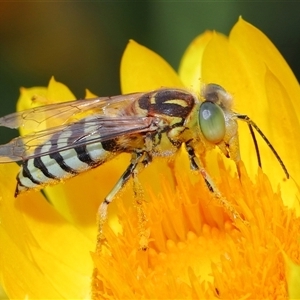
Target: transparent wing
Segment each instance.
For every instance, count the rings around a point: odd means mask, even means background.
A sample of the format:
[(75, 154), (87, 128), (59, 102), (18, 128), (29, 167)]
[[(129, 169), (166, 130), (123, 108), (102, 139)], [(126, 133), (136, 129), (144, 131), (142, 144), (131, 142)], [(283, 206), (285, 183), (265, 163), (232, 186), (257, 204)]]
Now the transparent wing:
[(103, 97), (81, 100), (75, 100), (73, 101), (47, 105), (26, 110), (10, 114), (0, 118), (0, 125), (9, 128), (17, 128), (21, 127), (25, 129), (36, 131), (49, 127), (51, 127), (76, 121), (87, 115), (97, 114), (109, 116), (117, 112), (121, 108), (125, 107), (143, 95), (145, 93), (135, 93), (131, 94), (109, 97)]
[(63, 125), (33, 133), (22, 137), (18, 137), (12, 140), (8, 143), (0, 146), (0, 163), (24, 160), (35, 157), (40, 157), (55, 152), (66, 150), (78, 146), (101, 142), (121, 136), (134, 133), (152, 131), (157, 129), (152, 117), (104, 117), (100, 115), (86, 118), (76, 122), (65, 125)]

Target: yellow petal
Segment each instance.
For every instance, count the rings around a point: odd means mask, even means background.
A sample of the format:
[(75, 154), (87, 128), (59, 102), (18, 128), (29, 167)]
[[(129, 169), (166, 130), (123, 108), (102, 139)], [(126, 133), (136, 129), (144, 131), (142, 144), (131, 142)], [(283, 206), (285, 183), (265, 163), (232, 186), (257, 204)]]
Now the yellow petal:
[[(73, 100), (76, 98), (65, 85), (59, 82), (55, 81), (54, 77), (52, 77), (49, 82), (48, 88), (43, 87), (25, 88), (20, 88), (20, 96), (17, 103), (17, 111), (21, 111), (44, 105), (58, 103)], [(29, 123), (28, 121), (26, 124), (26, 128), (21, 126), (20, 130), (21, 136), (32, 132), (33, 131), (38, 131), (43, 130), (47, 128), (61, 125), (65, 120), (60, 120), (58, 116), (55, 120), (51, 119), (50, 121), (46, 120), (41, 124), (39, 124), (33, 120)], [(39, 119), (42, 119), (42, 115), (39, 115)]]
[[(39, 101), (32, 100), (35, 99), (40, 99), (40, 101), (45, 101), (47, 92), (47, 88), (43, 87), (34, 87), (32, 88), (20, 88), (20, 96), (17, 103), (17, 110), (18, 112), (40, 106), (41, 105)], [(20, 128), (19, 129), (21, 135), (25, 135), (32, 132), (32, 131), (36, 129), (37, 125), (37, 123), (33, 120), (30, 124), (27, 120), (26, 128), (22, 127)], [(45, 129), (45, 126), (41, 126), (41, 130)]]
[(86, 89), (85, 99), (86, 99), (94, 98), (99, 97), (93, 93), (88, 89)]
[(52, 77), (49, 82), (48, 86), (47, 95), (48, 104), (53, 103), (57, 103), (74, 100), (76, 99), (74, 95), (66, 85), (62, 83), (58, 82)]
[(29, 298), (36, 299), (46, 298), (59, 299), (63, 298), (60, 292), (53, 288), (44, 274), (37, 269), (35, 262), (31, 262), (21, 249), (15, 245), (7, 234), (8, 233), (0, 231), (1, 247), (0, 261), (1, 265), (1, 283), (10, 299), (25, 299)]
[(14, 200), (15, 176), (19, 166), (13, 164), (0, 165), (0, 194), (1, 198), (0, 215), (1, 222), (0, 233), (0, 242), (1, 278), (4, 287), (9, 297), (22, 299), (26, 297), (31, 298), (84, 298), (88, 296), (91, 275), (93, 266), (89, 252), (94, 249), (94, 243), (63, 219), (43, 197), (40, 193), (33, 192), (24, 194)]
[(196, 92), (200, 92), (201, 85), (202, 67), (202, 58), (204, 50), (208, 43), (211, 39), (213, 35), (212, 31), (207, 31), (200, 35), (193, 40), (186, 50), (184, 54), (180, 63), (179, 70), (179, 76), (186, 87), (191, 88)]
[[(288, 97), (289, 83), (285, 81), (286, 87), (281, 83), (271, 71), (272, 67), (267, 64), (269, 52), (271, 52), (282, 60), (274, 46), (260, 31), (240, 20), (234, 28), (229, 40), (222, 35), (216, 33), (209, 43), (204, 51), (202, 65), (204, 82), (217, 82), (234, 96), (234, 110), (240, 113), (249, 115), (265, 134), (278, 152), (294, 179), (299, 178), (299, 165), (294, 160), (299, 160), (297, 152), (297, 144), (300, 139), (299, 124), (293, 106), (287, 104), (286, 97)], [(298, 192), (298, 188), (293, 180), (287, 181), (280, 165), (265, 142), (258, 136), (259, 148), (262, 160), (263, 169), (271, 179), (274, 189), (281, 182), (284, 198), (292, 202)], [(253, 143), (246, 124), (239, 123), (239, 128), (241, 155), (249, 173), (254, 177), (257, 171), (257, 162)], [(291, 128), (296, 128), (291, 134)], [(295, 81), (291, 79), (291, 86)], [(267, 48), (268, 52), (261, 50)], [(285, 65), (282, 61), (279, 65)], [(239, 35), (235, 34), (238, 29)], [(300, 95), (295, 94), (298, 99)], [(252, 49), (255, 43), (256, 48)]]
[[(45, 101), (42, 103), (47, 104), (46, 99), (47, 92), (47, 88), (45, 87), (44, 87), (22, 88), (24, 87), (20, 88), (20, 95), (19, 99), (17, 103), (17, 111), (21, 111), (35, 107), (40, 106), (42, 101)], [(38, 101), (34, 100), (36, 99), (40, 100)]]
[[(270, 70), (286, 89), (289, 96), (286, 100), (288, 105), (292, 105), (297, 108), (299, 104), (297, 99), (300, 93), (300, 88), (296, 78), (285, 60), (269, 39), (259, 30), (252, 25), (240, 18), (236, 25), (233, 28), (230, 33), (230, 43), (235, 46), (243, 57), (243, 60), (249, 60), (248, 65), (260, 65), (263, 74), (258, 74), (263, 79), (266, 71)], [(300, 112), (298, 115), (298, 120), (300, 120)], [(259, 70), (259, 67), (255, 67), (255, 70)]]
[[(292, 179), (281, 184), (284, 197), (288, 197), (293, 200), (298, 191), (298, 187), (290, 181), (294, 181), (298, 182), (300, 175), (300, 164), (294, 162), (300, 160), (300, 155), (298, 150), (300, 147), (300, 114), (299, 110), (300, 88), (298, 83), (292, 71), (277, 49), (265, 35), (255, 27), (241, 19), (233, 28), (230, 34), (230, 43), (234, 45), (248, 68), (252, 82), (253, 90), (258, 88), (260, 92), (253, 101), (249, 113), (269, 138), (272, 144), (279, 153), (291, 175)], [(267, 148), (263, 146), (261, 150), (264, 168), (272, 182), (276, 182), (276, 176), (282, 173), (278, 164)], [(243, 102), (245, 111), (250, 106)], [(266, 171), (271, 169), (271, 173)]]
[(74, 94), (69, 90), (67, 86), (57, 81), (53, 77), (49, 80), (48, 88), (44, 87), (25, 88), (21, 88), (21, 95), (18, 101), (17, 106), (17, 111), (21, 111), (24, 110), (43, 105), (58, 103), (66, 101), (74, 100), (75, 98)]
[[(110, 191), (125, 170), (129, 163), (130, 159), (129, 155), (124, 154), (111, 161), (107, 162), (103, 165), (74, 177), (54, 186), (45, 187), (46, 194), (59, 212), (70, 222), (75, 225), (91, 239), (95, 239), (97, 234), (96, 221), (96, 214), (100, 204)], [(115, 209), (115, 204), (111, 204), (109, 210), (109, 217), (113, 217)], [(131, 199), (132, 191), (126, 189), (124, 197)]]
[(285, 267), (287, 280), (289, 295), (289, 299), (300, 299), (300, 291), (299, 287), (300, 277), (300, 268), (299, 264), (294, 263), (285, 253), (283, 255), (285, 263)]
[(162, 58), (154, 52), (130, 39), (122, 58), (120, 71), (121, 77), (121, 89), (123, 94), (134, 92), (147, 91), (157, 89), (163, 87), (184, 87), (178, 76), (171, 66)]

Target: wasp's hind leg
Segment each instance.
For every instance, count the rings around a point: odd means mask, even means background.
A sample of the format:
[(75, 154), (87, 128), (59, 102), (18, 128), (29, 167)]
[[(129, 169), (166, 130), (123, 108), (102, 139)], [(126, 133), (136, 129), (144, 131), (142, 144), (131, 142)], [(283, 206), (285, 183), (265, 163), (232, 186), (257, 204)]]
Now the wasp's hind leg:
[(101, 248), (101, 245), (105, 238), (104, 239), (103, 230), (103, 226), (105, 223), (107, 219), (107, 214), (108, 206), (113, 200), (116, 195), (128, 181), (133, 174), (138, 164), (140, 163), (143, 156), (143, 152), (133, 152), (130, 164), (117, 182), (113, 188), (100, 205), (98, 210), (97, 219), (98, 227), (97, 246), (96, 248), (98, 252)]
[(137, 211), (138, 221), (139, 243), (139, 248), (144, 251), (147, 250), (148, 246), (149, 234), (149, 230), (146, 229), (147, 218), (144, 207), (145, 203), (144, 191), (141, 184), (138, 179), (138, 175), (152, 160), (150, 153), (145, 152), (144, 155), (143, 159), (141, 161), (135, 169), (132, 174), (133, 180), (133, 186), (135, 202), (136, 207)]
[[(103, 232), (103, 227), (107, 219), (107, 212), (108, 206), (113, 200), (116, 195), (128, 181), (133, 174), (134, 174), (136, 167), (140, 164), (143, 157), (143, 152), (133, 152), (132, 155), (131, 161), (129, 165), (118, 181), (110, 192), (105, 198), (103, 202), (99, 206), (97, 217), (98, 225), (98, 231), (96, 249), (96, 253), (99, 254), (101, 253), (101, 249), (105, 241), (105, 238)], [(102, 284), (99, 279), (97, 266), (95, 267), (93, 272), (92, 281), (92, 299), (99, 299), (98, 291), (100, 290), (99, 286)]]

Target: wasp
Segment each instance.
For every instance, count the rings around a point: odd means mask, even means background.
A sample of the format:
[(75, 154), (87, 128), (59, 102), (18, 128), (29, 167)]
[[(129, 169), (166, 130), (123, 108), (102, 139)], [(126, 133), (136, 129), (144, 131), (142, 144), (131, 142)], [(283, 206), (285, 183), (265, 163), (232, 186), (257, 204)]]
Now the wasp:
[[(207, 150), (217, 146), (228, 157), (236, 163), (240, 162), (240, 157), (237, 120), (245, 121), (248, 125), (251, 133), (254, 138), (253, 128), (261, 135), (272, 151), (281, 165), (288, 178), (289, 173), (272, 145), (256, 124), (246, 115), (237, 113), (232, 110), (232, 98), (222, 86), (215, 84), (207, 84), (203, 88), (199, 96), (183, 89), (163, 88), (153, 91), (75, 101), (47, 105), (11, 114), (0, 118), (0, 126), (11, 128), (36, 128), (30, 134), (18, 137), (5, 144), (0, 146), (0, 163), (16, 161), (21, 161), (21, 168), (17, 177), (16, 196), (25, 191), (33, 189), (39, 189), (47, 185), (57, 183), (103, 164), (121, 153), (126, 152), (131, 154), (131, 159), (127, 168), (100, 206), (98, 213), (101, 220), (105, 220), (107, 213), (107, 207), (130, 178), (150, 164), (155, 157), (172, 157), (183, 144), (186, 149), (192, 170), (199, 171), (211, 192), (220, 197), (219, 192), (204, 168), (200, 156)], [(60, 125), (38, 130), (50, 120), (58, 121)], [(197, 157), (195, 147), (199, 152)]]

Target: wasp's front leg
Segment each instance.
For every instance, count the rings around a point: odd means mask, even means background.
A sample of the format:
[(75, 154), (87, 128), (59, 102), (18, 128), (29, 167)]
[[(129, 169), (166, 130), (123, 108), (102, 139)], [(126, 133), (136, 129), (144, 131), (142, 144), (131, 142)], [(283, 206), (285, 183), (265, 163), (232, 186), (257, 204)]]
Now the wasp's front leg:
[(202, 176), (210, 192), (212, 192), (219, 204), (221, 205), (234, 221), (239, 220), (240, 220), (244, 223), (246, 222), (238, 212), (232, 203), (227, 200), (221, 193), (210, 176), (202, 165), (201, 162), (195, 154), (195, 152), (192, 146), (188, 144), (186, 144), (186, 148), (189, 156), (190, 164), (191, 169), (199, 172)]
[(198, 158), (195, 154), (195, 152), (192, 146), (188, 144), (186, 144), (187, 154), (188, 152), (190, 163), (190, 168), (195, 171), (199, 171), (202, 176), (204, 179), (207, 186), (210, 191), (214, 193), (218, 193), (218, 191), (213, 181), (205, 169), (201, 164), (199, 159)]

